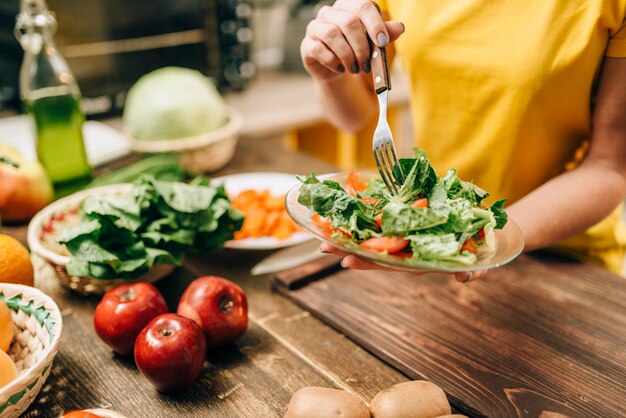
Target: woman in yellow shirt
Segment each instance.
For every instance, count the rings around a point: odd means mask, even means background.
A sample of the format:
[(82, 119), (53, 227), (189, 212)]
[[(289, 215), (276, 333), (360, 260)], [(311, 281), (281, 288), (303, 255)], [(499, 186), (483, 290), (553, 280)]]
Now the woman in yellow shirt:
[[(522, 229), (527, 251), (551, 245), (572, 255), (621, 273), (626, 243), (626, 230), (620, 219), (621, 203), (626, 195), (626, 30), (625, 26), (626, 0), (596, 0), (587, 2), (531, 0), (525, 2), (470, 0), (449, 1), (433, 0), (389, 0), (379, 2), (380, 8), (368, 0), (340, 0), (323, 8), (309, 25), (301, 47), (302, 62), (314, 79), (329, 120), (342, 130), (356, 131), (378, 110), (371, 83), (368, 39), (398, 55), (411, 81), (411, 106), (417, 145), (426, 150), (436, 168), (457, 168), (459, 175), (490, 191), (495, 199), (508, 198), (507, 212)], [(373, 266), (351, 255), (342, 260), (345, 267), (368, 268)], [(470, 273), (456, 276), (461, 282), (473, 278)], [(326, 245), (325, 250), (337, 252)]]

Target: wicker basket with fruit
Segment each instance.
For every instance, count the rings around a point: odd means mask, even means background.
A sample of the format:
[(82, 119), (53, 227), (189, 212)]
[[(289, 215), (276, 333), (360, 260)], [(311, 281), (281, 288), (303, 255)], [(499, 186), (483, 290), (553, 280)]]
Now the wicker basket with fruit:
[(48, 376), (61, 339), (62, 329), (62, 318), (58, 307), (52, 299), (39, 290), (28, 286), (0, 283), (0, 340), (9, 342), (7, 351), (0, 350), (0, 416), (7, 418), (17, 417), (27, 409), (40, 391)]

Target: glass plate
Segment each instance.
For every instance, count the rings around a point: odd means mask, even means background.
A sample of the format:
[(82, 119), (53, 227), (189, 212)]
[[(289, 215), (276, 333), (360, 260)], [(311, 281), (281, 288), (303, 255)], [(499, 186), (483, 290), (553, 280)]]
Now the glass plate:
[[(504, 228), (500, 230), (495, 230), (496, 250), (489, 252), (477, 253), (478, 259), (475, 263), (468, 265), (458, 263), (442, 261), (425, 261), (405, 258), (364, 249), (356, 244), (343, 240), (335, 240), (328, 236), (324, 232), (312, 219), (314, 212), (297, 202), (301, 185), (297, 185), (290, 190), (286, 197), (286, 207), (288, 212), (296, 222), (305, 230), (311, 233), (321, 240), (328, 243), (341, 250), (346, 252), (374, 262), (382, 266), (414, 271), (460, 272), (492, 269), (503, 265), (513, 260), (522, 252), (524, 245), (523, 237), (520, 229), (510, 218)], [(349, 173), (335, 173), (318, 176), (319, 180), (332, 180), (345, 185)], [(365, 181), (378, 176), (378, 173), (370, 172), (357, 172), (360, 181)]]

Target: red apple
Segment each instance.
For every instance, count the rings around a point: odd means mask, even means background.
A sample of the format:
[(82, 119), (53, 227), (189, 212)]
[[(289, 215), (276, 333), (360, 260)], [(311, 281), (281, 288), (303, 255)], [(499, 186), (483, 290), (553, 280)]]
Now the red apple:
[(194, 321), (179, 315), (170, 313), (161, 315), (155, 318), (141, 331), (135, 343), (134, 352), (136, 365), (148, 380), (161, 392), (171, 392), (183, 389), (191, 385), (201, 372), (206, 356), (206, 344), (202, 331)]
[(168, 312), (168, 308), (163, 297), (157, 289), (151, 284), (142, 282), (127, 284), (120, 284), (107, 291), (96, 308), (94, 316), (94, 324), (95, 330), (99, 337), (116, 352), (122, 355), (132, 355), (136, 337), (151, 320), (161, 314)]
[(201, 328), (206, 338), (207, 348), (214, 348), (236, 340), (244, 334), (248, 325), (248, 310), (246, 297), (242, 289), (234, 283), (224, 278), (216, 276), (205, 276), (194, 280), (186, 289), (179, 302), (177, 313), (194, 320)]

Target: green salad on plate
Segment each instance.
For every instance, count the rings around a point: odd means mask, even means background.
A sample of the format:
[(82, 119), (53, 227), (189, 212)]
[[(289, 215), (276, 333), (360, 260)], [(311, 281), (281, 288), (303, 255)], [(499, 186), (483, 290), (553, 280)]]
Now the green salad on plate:
[(468, 265), (477, 262), (477, 254), (495, 251), (494, 229), (502, 229), (507, 222), (507, 215), (504, 209), (504, 199), (485, 205), (488, 193), (476, 185), (459, 179), (455, 169), (451, 169), (439, 178), (423, 150), (415, 149), (415, 157), (400, 159), (400, 164), (405, 180), (397, 195), (390, 195), (381, 178), (372, 178), (366, 183), (355, 173), (350, 173), (344, 186), (334, 180), (321, 180), (314, 174), (298, 177), (302, 183), (297, 201), (315, 213), (313, 220), (332, 240), (350, 246), (405, 258), (409, 265), (412, 260), (419, 263), (440, 262)]

